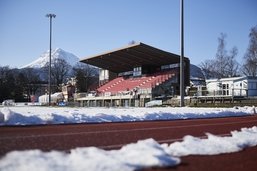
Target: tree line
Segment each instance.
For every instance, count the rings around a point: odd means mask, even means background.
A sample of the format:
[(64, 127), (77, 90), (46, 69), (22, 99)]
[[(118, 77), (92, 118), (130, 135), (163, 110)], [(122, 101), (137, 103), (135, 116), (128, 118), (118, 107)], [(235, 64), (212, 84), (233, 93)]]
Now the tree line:
[[(47, 90), (48, 78), (48, 74), (49, 62), (45, 66), (45, 67), (37, 69), (35, 68), (22, 68), (24, 69), (11, 68), (8, 66), (0, 66), (0, 102), (7, 99), (13, 99), (20, 102), (29, 102), (32, 95), (41, 94), (41, 95), (47, 93), (48, 89)], [(68, 64), (65, 60), (61, 59), (57, 59), (52, 62), (51, 67), (51, 73), (52, 93), (62, 91), (62, 85), (67, 82), (68, 78), (75, 77), (77, 81), (77, 87), (76, 92), (86, 92), (90, 90), (90, 86), (94, 85), (98, 83), (98, 73), (96, 69), (91, 66), (84, 64), (79, 64), (73, 67)]]
[(236, 46), (234, 46), (231, 50), (227, 51), (226, 46), (226, 34), (222, 33), (220, 35), (218, 38), (218, 46), (215, 58), (213, 59), (206, 60), (200, 63), (199, 67), (201, 68), (204, 74), (206, 79), (217, 78), (219, 79), (222, 78), (240, 76), (244, 75), (247, 76), (251, 76), (255, 77), (257, 74), (257, 24), (255, 27), (251, 28), (249, 35), (249, 42), (248, 47), (243, 57), (243, 61), (241, 65), (237, 62), (236, 58), (238, 54), (238, 50)]

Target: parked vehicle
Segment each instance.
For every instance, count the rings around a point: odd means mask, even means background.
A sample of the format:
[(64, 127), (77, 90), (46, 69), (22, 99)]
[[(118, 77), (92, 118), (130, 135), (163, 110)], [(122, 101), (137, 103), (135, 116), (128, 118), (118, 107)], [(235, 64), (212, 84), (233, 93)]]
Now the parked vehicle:
[(4, 100), (2, 103), (3, 106), (14, 106), (15, 105), (15, 101), (12, 99), (6, 99), (8, 100)]

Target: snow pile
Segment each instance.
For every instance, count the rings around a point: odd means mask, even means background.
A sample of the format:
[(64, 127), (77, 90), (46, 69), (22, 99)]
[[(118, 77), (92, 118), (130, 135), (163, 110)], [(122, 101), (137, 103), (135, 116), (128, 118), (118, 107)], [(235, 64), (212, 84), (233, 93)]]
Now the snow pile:
[(151, 139), (147, 139), (149, 140), (140, 141), (135, 144), (130, 144), (125, 146), (119, 150), (106, 151), (94, 147), (82, 148), (78, 148), (71, 150), (69, 154), (55, 151), (49, 152), (42, 152), (38, 150), (32, 150), (28, 151), (18, 152), (17, 151), (8, 153), (0, 162), (0, 170), (20, 170), (18, 171), (37, 170), (46, 171), (50, 170), (57, 171), (69, 171), (80, 170), (103, 171), (125, 171), (136, 170), (148, 167), (157, 166), (171, 166), (179, 164), (180, 160), (167, 154), (161, 146), (155, 141)]
[[(34, 124), (38, 124), (38, 123), (42, 122), (40, 118), (35, 115), (25, 116), (23, 114), (19, 113), (17, 113), (11, 110), (7, 107), (5, 107), (1, 110), (0, 115), (0, 116), (3, 115), (3, 123), (7, 123), (8, 125), (18, 125), (23, 124), (24, 126), (24, 123)], [(8, 124), (9, 123), (14, 123), (12, 124)]]
[(23, 125), (46, 124), (51, 124), (74, 123), (90, 123), (113, 122), (143, 121), (160, 120), (189, 119), (196, 118), (214, 118), (218, 117), (239, 116), (243, 116), (250, 115), (255, 113), (255, 107), (245, 107), (223, 108), (192, 108), (188, 107), (180, 108), (174, 108), (170, 107), (164, 108), (84, 108), (52, 107), (38, 107), (32, 106), (20, 107), (14, 106), (16, 107), (8, 107), (0, 108), (0, 125)]
[(207, 139), (202, 139), (188, 135), (184, 137), (182, 142), (176, 142), (172, 144), (168, 147), (168, 153), (174, 156), (200, 155), (215, 155), (225, 153), (230, 153), (240, 151), (245, 148), (248, 147), (256, 146), (257, 144), (257, 127), (255, 126), (251, 128), (242, 128), (241, 131), (232, 131), (230, 137), (221, 137), (217, 136), (207, 133)]
[(180, 163), (178, 156), (192, 155), (209, 155), (234, 152), (239, 151), (247, 147), (256, 146), (257, 144), (257, 126), (250, 128), (242, 128), (241, 131), (234, 131), (230, 133), (233, 135), (226, 137), (220, 137), (209, 134), (207, 139), (202, 139), (190, 136), (185, 136), (183, 142), (176, 142), (169, 145), (165, 143), (161, 145), (152, 139), (143, 140), (136, 143), (125, 145), (119, 150), (107, 151), (93, 147), (71, 149), (70, 153), (54, 151), (50, 152), (43, 152), (39, 150), (19, 151), (21, 152), (16, 151), (8, 153), (5, 157), (0, 160), (0, 170), (4, 171), (15, 170), (23, 171), (32, 170), (38, 170), (45, 171), (49, 170), (58, 171), (74, 171), (81, 170), (104, 171), (117, 171), (121, 170), (125, 171), (136, 170), (155, 166), (156, 167), (174, 166)]

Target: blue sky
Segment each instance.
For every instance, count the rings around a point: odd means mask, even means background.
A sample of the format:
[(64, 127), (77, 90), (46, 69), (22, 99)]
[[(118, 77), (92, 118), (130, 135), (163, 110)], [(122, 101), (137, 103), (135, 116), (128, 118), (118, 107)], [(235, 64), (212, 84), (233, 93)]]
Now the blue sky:
[[(82, 58), (118, 48), (128, 44), (132, 40), (145, 43), (152, 46), (174, 53), (180, 54), (180, 0), (0, 0), (0, 66), (20, 67), (31, 62), (36, 59), (44, 52), (49, 49), (49, 19), (44, 16), (48, 13), (53, 13), (58, 16), (53, 20), (53, 34), (52, 49), (58, 47), (70, 52)], [(218, 44), (217, 39), (222, 31), (227, 34), (227, 50), (229, 50), (234, 46), (238, 47), (239, 52), (237, 60), (241, 62), (247, 48), (249, 40), (248, 36), (251, 28), (257, 25), (257, 0), (184, 0), (185, 8), (185, 55), (190, 58), (191, 62), (196, 65), (207, 59), (213, 59), (216, 53)]]

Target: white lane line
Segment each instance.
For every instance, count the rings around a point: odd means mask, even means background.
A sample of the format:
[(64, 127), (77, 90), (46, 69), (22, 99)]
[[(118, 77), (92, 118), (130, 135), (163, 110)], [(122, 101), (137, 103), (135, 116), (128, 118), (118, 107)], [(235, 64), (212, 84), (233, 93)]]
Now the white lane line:
[(248, 121), (244, 121), (228, 122), (219, 123), (203, 124), (181, 125), (183, 126), (170, 126), (160, 127), (142, 128), (128, 129), (120, 130), (110, 130), (92, 131), (73, 132), (61, 133), (48, 134), (30, 135), (21, 136), (7, 137), (0, 137), (0, 140), (11, 139), (20, 139), (31, 138), (50, 137), (62, 136), (77, 135), (97, 134), (110, 133), (120, 133), (138, 131), (148, 131), (155, 130), (170, 129), (174, 129), (191, 127), (195, 127), (210, 126), (229, 125), (237, 124), (250, 123), (257, 122), (257, 120), (252, 120)]

